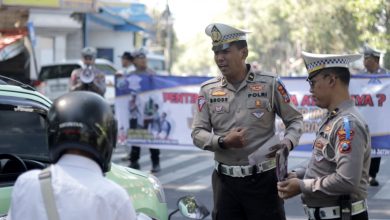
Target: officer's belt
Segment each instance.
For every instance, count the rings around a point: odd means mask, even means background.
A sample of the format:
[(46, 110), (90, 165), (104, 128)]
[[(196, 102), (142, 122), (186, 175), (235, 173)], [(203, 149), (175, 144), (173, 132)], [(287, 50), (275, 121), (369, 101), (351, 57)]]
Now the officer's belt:
[(275, 158), (272, 158), (272, 159), (265, 161), (255, 165), (234, 166), (229, 166), (215, 161), (215, 167), (216, 171), (222, 174), (227, 175), (233, 177), (244, 177), (249, 176), (253, 174), (254, 169), (256, 169), (256, 173), (261, 173), (275, 168), (276, 167), (276, 163)]
[[(319, 208), (311, 208), (304, 205), (304, 210), (306, 215), (308, 216), (309, 220), (316, 220), (316, 219), (315, 215), (316, 209), (321, 220), (322, 219), (331, 219), (340, 218), (340, 206), (325, 207)], [(365, 200), (363, 200), (352, 203), (352, 215), (356, 215), (361, 213), (367, 210), (367, 204)]]

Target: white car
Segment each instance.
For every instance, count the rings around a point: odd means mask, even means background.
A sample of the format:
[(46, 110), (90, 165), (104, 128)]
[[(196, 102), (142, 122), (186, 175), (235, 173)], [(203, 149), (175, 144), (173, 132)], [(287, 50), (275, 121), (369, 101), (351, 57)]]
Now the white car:
[[(74, 69), (80, 68), (84, 65), (81, 60), (70, 60), (68, 61), (60, 62), (42, 66), (38, 78), (38, 80), (34, 82), (34, 85), (38, 91), (50, 99), (53, 100), (69, 91), (69, 82), (71, 74)], [(118, 70), (114, 67), (113, 63), (105, 59), (97, 58), (95, 61), (96, 67), (102, 71), (106, 74), (106, 83), (107, 87), (105, 95), (106, 100), (111, 104), (114, 104), (115, 98), (115, 74)]]

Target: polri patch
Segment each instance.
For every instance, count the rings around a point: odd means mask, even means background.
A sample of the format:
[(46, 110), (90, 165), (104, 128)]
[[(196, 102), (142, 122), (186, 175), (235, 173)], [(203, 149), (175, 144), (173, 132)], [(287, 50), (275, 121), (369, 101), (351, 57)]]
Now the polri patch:
[(204, 105), (205, 105), (206, 101), (204, 96), (199, 96), (197, 101), (198, 107), (198, 111), (201, 112)]

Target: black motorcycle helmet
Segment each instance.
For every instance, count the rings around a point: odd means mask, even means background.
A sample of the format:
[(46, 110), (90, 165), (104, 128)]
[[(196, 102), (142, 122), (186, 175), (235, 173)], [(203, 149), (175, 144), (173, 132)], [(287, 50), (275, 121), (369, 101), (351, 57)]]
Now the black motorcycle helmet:
[(110, 171), (110, 161), (113, 150), (116, 145), (117, 133), (117, 124), (112, 111), (107, 102), (99, 95), (91, 92), (83, 91), (74, 91), (66, 94), (56, 99), (48, 112), (49, 130), (48, 142), (49, 146), (49, 153), (53, 163), (57, 162), (62, 155), (69, 149), (76, 149), (88, 153), (100, 166), (103, 172)]

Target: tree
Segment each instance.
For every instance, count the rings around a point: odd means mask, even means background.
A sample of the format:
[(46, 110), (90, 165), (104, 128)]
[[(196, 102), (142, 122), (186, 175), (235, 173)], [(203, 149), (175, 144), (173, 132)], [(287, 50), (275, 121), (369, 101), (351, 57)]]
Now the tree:
[[(390, 0), (345, 0), (341, 1), (327, 0), (246, 0), (242, 1), (228, 0), (228, 10), (225, 16), (220, 15), (220, 21), (242, 29), (246, 29), (253, 32), (247, 35), (250, 53), (247, 62), (258, 61), (264, 70), (276, 72), (282, 75), (288, 75), (294, 72), (302, 72), (303, 64), (299, 65), (301, 50), (317, 53), (362, 53), (362, 46), (366, 43), (383, 50), (390, 50)], [(212, 65), (212, 63), (204, 60), (207, 53), (199, 52), (204, 49), (201, 42), (196, 40), (183, 46), (185, 51), (190, 50), (193, 57), (180, 58), (179, 70), (189, 70), (201, 73), (207, 69), (204, 65)], [(182, 59), (191, 60), (191, 67), (186, 67)], [(390, 67), (390, 55), (386, 55), (385, 60), (386, 65)]]

